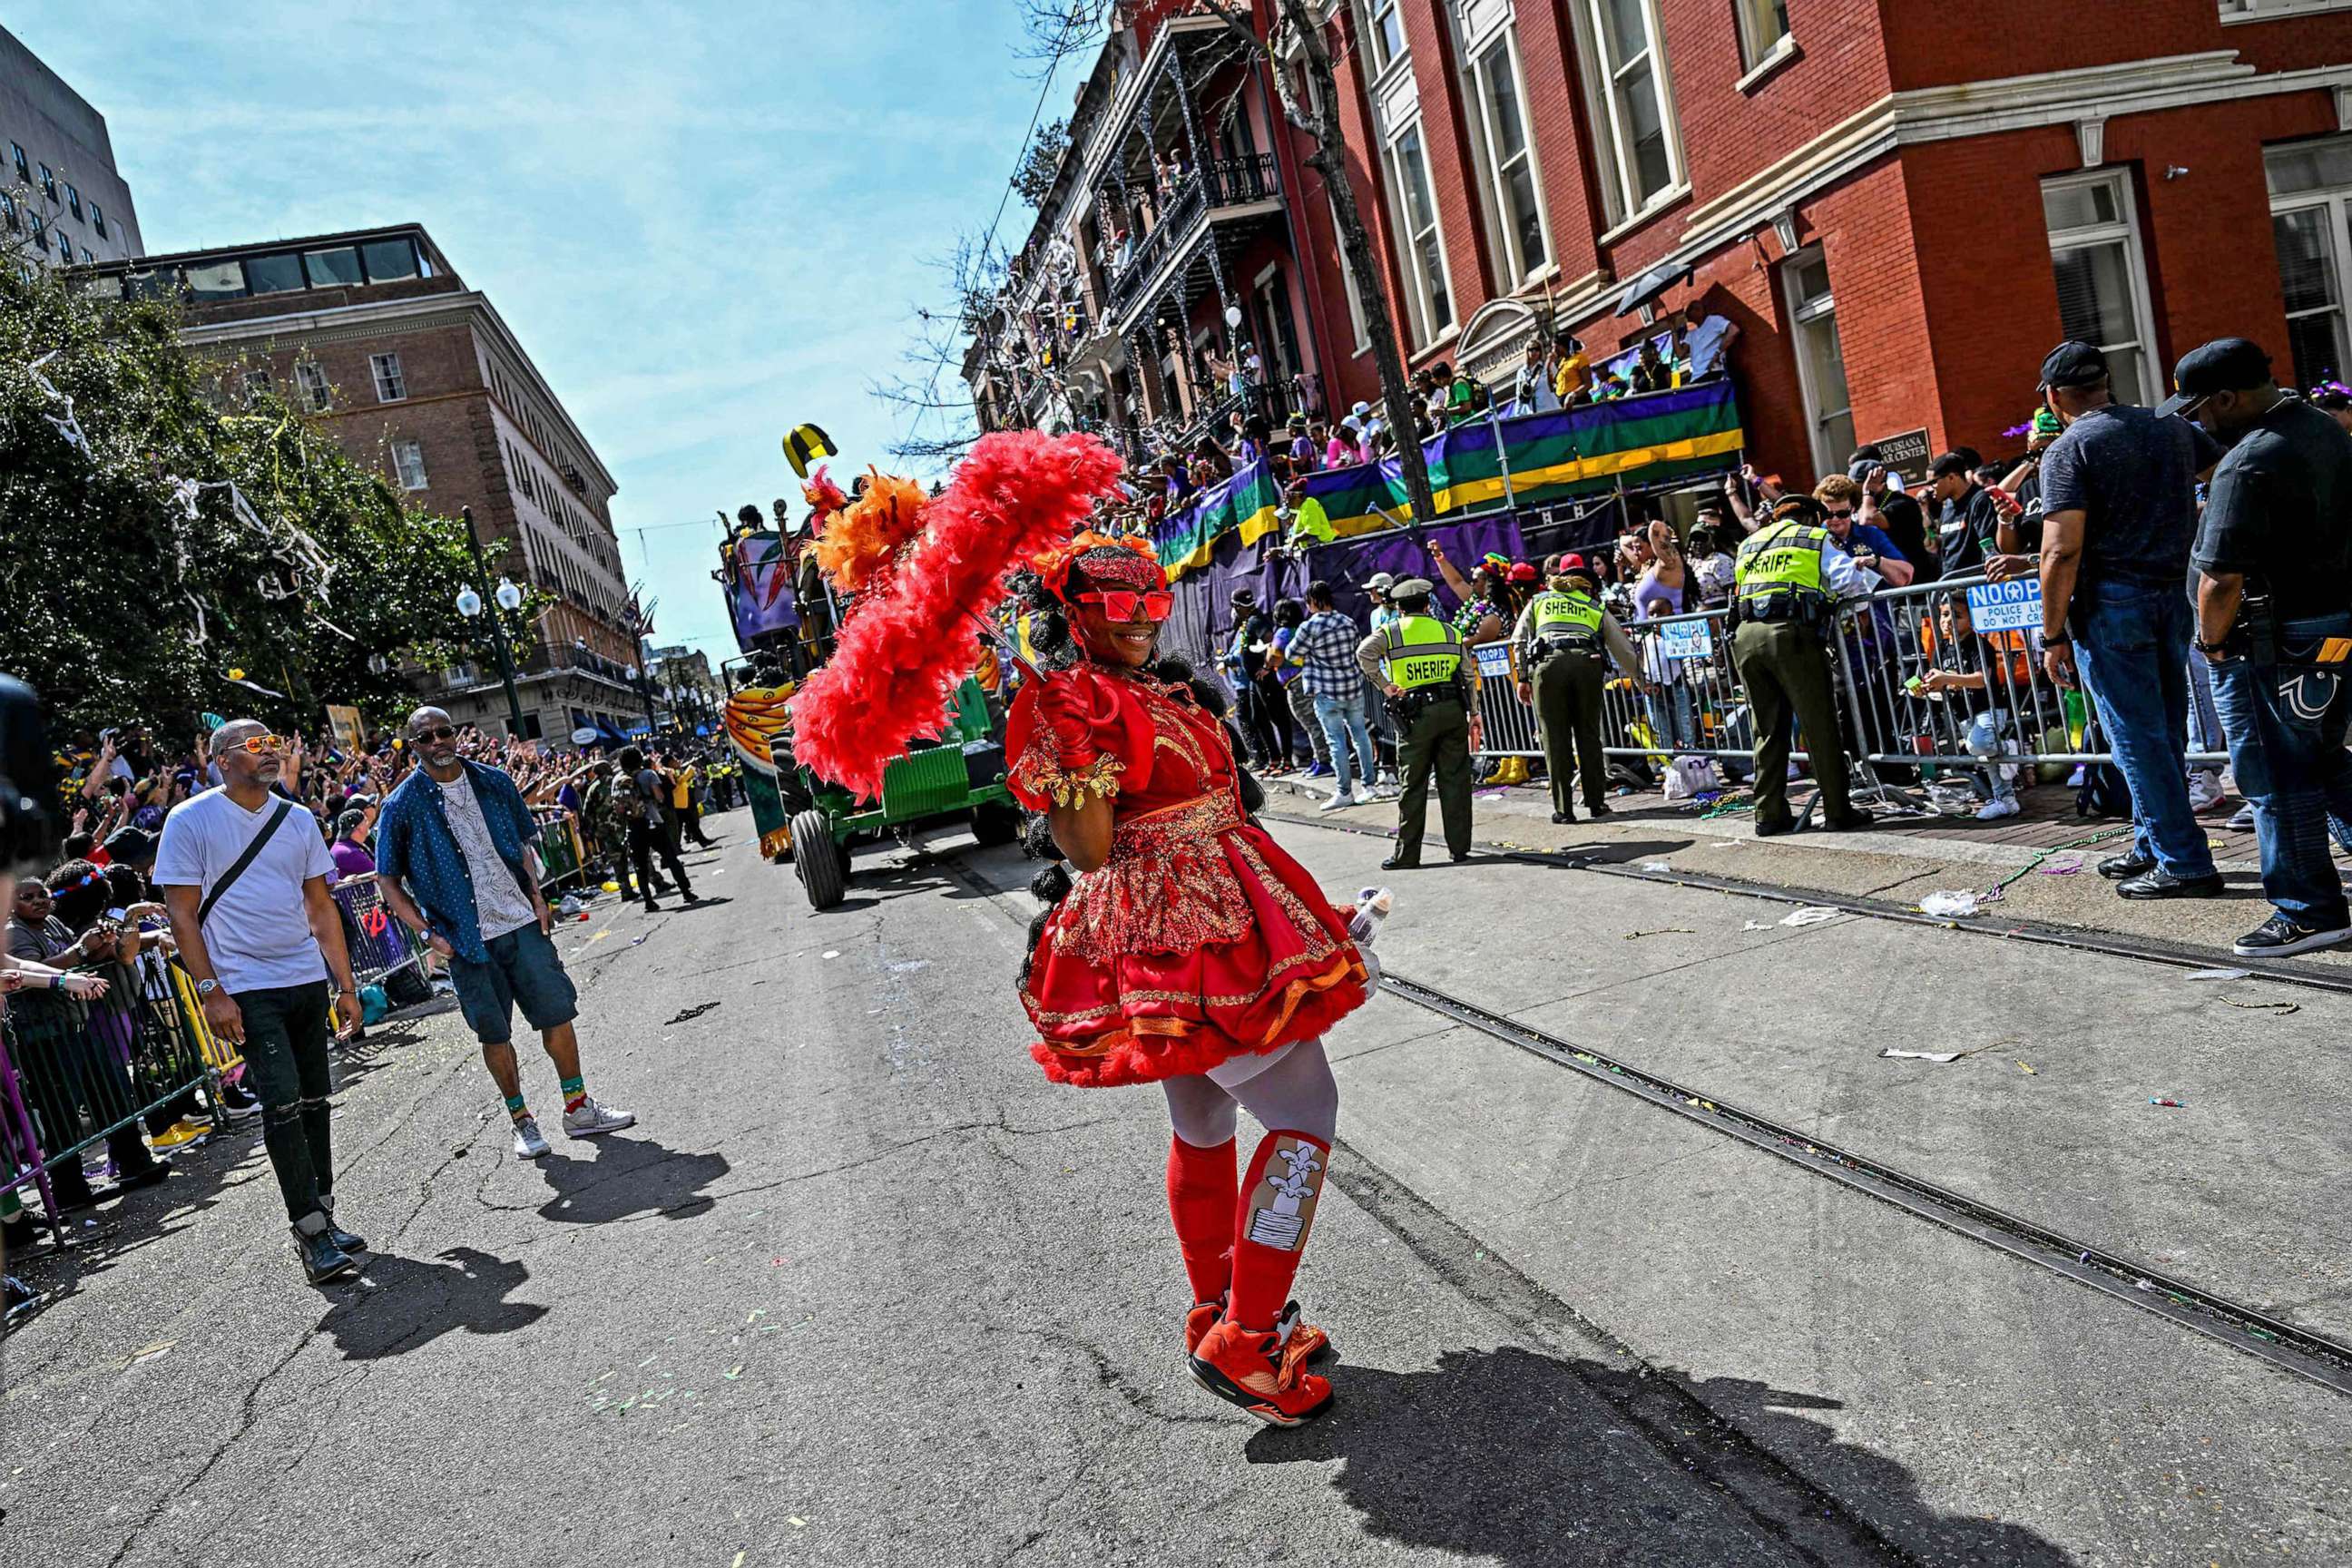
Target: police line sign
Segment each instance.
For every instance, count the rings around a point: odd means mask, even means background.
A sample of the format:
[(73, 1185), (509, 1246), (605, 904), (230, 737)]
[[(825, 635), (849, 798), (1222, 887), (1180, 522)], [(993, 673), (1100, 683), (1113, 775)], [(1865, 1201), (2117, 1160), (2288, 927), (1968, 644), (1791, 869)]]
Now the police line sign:
[(2005, 631), (2040, 631), (2043, 626), (2042, 592), (2037, 579), (2022, 578), (2001, 583), (1989, 583), (1969, 587), (1967, 597), (1974, 629), (1979, 632)]
[(1709, 623), (1703, 619), (1664, 623), (1657, 627), (1659, 651), (1664, 657), (1681, 658), (1706, 658), (1714, 651)]
[(1478, 673), (1482, 678), (1507, 679), (1509, 675), (1509, 647), (1507, 642), (1496, 642), (1478, 646), (1471, 651), (1475, 657)]

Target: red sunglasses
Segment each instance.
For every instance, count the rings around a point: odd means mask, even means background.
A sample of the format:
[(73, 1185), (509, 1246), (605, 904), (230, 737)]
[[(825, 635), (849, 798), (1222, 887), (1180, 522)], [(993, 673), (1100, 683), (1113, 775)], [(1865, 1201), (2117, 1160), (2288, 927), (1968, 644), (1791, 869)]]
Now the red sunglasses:
[(1172, 611), (1173, 595), (1165, 591), (1107, 590), (1083, 593), (1076, 596), (1078, 603), (1100, 605), (1108, 619), (1116, 622), (1135, 621), (1139, 614), (1154, 622), (1164, 621)]

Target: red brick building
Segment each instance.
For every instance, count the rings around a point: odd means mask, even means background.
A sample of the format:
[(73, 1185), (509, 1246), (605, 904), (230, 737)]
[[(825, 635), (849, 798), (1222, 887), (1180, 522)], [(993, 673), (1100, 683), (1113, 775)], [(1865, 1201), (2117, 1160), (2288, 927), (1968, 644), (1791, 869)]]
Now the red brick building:
[[(2037, 362), (2063, 336), (2086, 337), (2109, 350), (2123, 394), (2153, 402), (2175, 358), (2208, 337), (2252, 336), (2303, 385), (2352, 363), (2352, 4), (2345, 0), (2086, 0), (2063, 7), (1992, 0), (1348, 0), (1330, 8), (1351, 167), (1384, 264), (1376, 294), (1398, 323), (1411, 367), (1445, 361), (1507, 383), (1527, 337), (1544, 324), (1607, 351), (1639, 336), (1645, 312), (1617, 313), (1629, 285), (1654, 277), (1650, 310), (1720, 314), (1742, 329), (1731, 356), (1755, 460), (1794, 481), (1842, 464), (1855, 443), (1917, 433), (1914, 448), (2015, 449), (2002, 434), (2032, 411)], [(1222, 286), (1245, 294), (1269, 264), (1294, 316), (1295, 363), (1328, 404), (1377, 397), (1376, 381), (1330, 231), (1327, 201), (1255, 71), (1228, 64), (1186, 96), (1234, 105), (1278, 182), (1279, 220), (1210, 206), (1203, 227), (1232, 236)], [(1213, 19), (1145, 4), (1105, 54), (1131, 106), (1176, 59), (1213, 58)], [(1103, 158), (1074, 155), (1062, 206), (1041, 215), (1041, 234), (1101, 207)], [(1105, 343), (1102, 416), (1118, 425), (1122, 384), (1171, 382)], [(1213, 279), (1181, 315), (1189, 332), (1218, 331)], [(1280, 341), (1245, 297), (1244, 331)], [(1224, 156), (1239, 139), (1220, 131), (1204, 143)]]
[[(184, 301), (184, 340), (228, 364), (226, 391), (268, 386), (320, 421), (357, 461), (378, 469), (420, 510), (452, 517), (470, 506), (484, 547), (510, 541), (492, 573), (527, 578), (556, 597), (516, 656), (525, 736), (560, 738), (583, 724), (621, 733), (641, 720), (646, 699), (625, 677), (638, 656), (631, 604), (609, 506), (617, 486), (488, 298), (468, 289), (421, 226), (401, 226), (255, 246), (156, 256), (92, 271), (88, 286), (106, 291), (172, 291)], [(456, 717), (498, 731), (509, 729), (508, 709), (493, 659), (451, 670), (431, 689)]]

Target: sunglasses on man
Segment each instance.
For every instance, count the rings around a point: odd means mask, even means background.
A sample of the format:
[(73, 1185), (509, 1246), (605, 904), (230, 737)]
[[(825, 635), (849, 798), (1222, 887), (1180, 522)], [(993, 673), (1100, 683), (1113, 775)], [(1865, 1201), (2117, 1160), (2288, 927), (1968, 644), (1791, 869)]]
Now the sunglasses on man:
[(417, 730), (412, 732), (412, 740), (418, 742), (437, 742), (454, 740), (459, 732), (455, 727), (444, 724), (425, 729)]
[(283, 751), (287, 742), (280, 737), (265, 732), (247, 737), (241, 741), (232, 743), (230, 750), (241, 750), (252, 754)]
[(1164, 591), (1104, 590), (1077, 595), (1077, 603), (1099, 605), (1108, 619), (1116, 622), (1131, 622), (1140, 616), (1154, 622), (1164, 621), (1172, 612), (1173, 594)]

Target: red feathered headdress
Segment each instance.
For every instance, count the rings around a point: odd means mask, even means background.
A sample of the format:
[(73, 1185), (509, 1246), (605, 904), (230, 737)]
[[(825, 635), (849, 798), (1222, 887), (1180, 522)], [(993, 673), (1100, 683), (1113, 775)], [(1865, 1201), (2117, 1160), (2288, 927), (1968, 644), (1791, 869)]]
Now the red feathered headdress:
[(953, 688), (976, 666), (979, 647), (975, 625), (1003, 596), (1006, 575), (1069, 536), (1117, 479), (1120, 459), (1095, 437), (1015, 431), (985, 435), (960, 465), (948, 489), (924, 508), (922, 531), (897, 569), (843, 629), (832, 661), (810, 678), (792, 701), (796, 758), (819, 774), (871, 799), (879, 796), (885, 770), (916, 738), (938, 732)]

